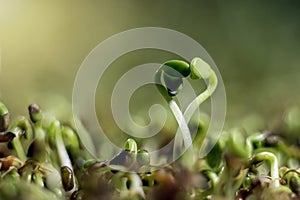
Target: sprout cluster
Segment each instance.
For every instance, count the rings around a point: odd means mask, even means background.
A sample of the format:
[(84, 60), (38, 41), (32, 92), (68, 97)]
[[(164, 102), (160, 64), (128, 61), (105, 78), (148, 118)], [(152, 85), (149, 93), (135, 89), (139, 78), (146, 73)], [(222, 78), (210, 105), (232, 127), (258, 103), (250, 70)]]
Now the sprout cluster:
[[(285, 114), (282, 127), (278, 132), (274, 131), (248, 132), (241, 128), (234, 128), (223, 132), (217, 143), (205, 157), (201, 158), (196, 156), (192, 159), (185, 153), (180, 159), (173, 163), (153, 167), (149, 152), (138, 145), (134, 139), (129, 138), (124, 142), (123, 149), (110, 160), (100, 160), (92, 157), (82, 144), (75, 130), (71, 124), (65, 123), (48, 114), (43, 112), (37, 104), (32, 104), (28, 106), (29, 117), (23, 116), (10, 120), (9, 111), (4, 104), (0, 102), (0, 199), (6, 200), (15, 199), (51, 200), (56, 199), (66, 199), (75, 200), (86, 199), (90, 200), (101, 199), (148, 199), (152, 200), (161, 199), (235, 199), (239, 200), (264, 199), (300, 199), (300, 149), (299, 141), (300, 113), (298, 108), (293, 108)], [(156, 72), (155, 77), (158, 89), (164, 94), (175, 117), (183, 135), (184, 144), (194, 152), (199, 150), (202, 144), (204, 136), (210, 121), (201, 119), (190, 121), (192, 115), (197, 107), (212, 95), (217, 86), (217, 76), (207, 63), (199, 58), (194, 58), (190, 63), (178, 60), (167, 61)], [(183, 113), (173, 100), (182, 88), (184, 77), (194, 79), (207, 79), (208, 83), (206, 90), (197, 96)], [(194, 141), (191, 140), (189, 123), (198, 128)], [(292, 138), (282, 137), (288, 135)]]

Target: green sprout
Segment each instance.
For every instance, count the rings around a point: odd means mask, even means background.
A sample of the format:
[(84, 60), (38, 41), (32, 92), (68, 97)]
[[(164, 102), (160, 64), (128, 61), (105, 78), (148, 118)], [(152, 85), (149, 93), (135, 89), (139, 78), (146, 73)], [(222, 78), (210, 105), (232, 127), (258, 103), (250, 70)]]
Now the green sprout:
[(268, 161), (270, 165), (271, 183), (272, 186), (274, 187), (278, 187), (280, 186), (280, 182), (278, 181), (280, 180), (279, 175), (278, 159), (277, 158), (273, 153), (264, 151), (256, 154), (250, 159), (250, 163), (254, 165), (258, 164), (264, 161)]
[[(155, 76), (155, 80), (157, 87), (169, 103), (169, 106), (174, 115), (177, 122), (182, 133), (185, 148), (192, 146), (192, 140), (189, 128), (187, 124), (198, 107), (207, 99), (212, 95), (215, 90), (217, 86), (217, 77), (215, 73), (211, 68), (206, 62), (199, 58), (194, 58), (189, 65), (186, 61), (177, 60), (173, 60), (165, 62), (156, 72)], [(208, 86), (206, 90), (195, 98), (187, 107), (183, 114), (179, 107), (173, 98), (179, 93), (182, 88), (183, 84), (183, 78), (187, 78), (189, 76), (193, 79), (208, 79)], [(177, 141), (175, 139), (174, 150), (175, 150)]]
[(14, 133), (15, 137), (13, 138), (11, 142), (13, 147), (15, 150), (17, 155), (23, 162), (27, 160), (27, 157), (24, 149), (22, 144), (20, 140), (23, 135), (23, 130), (18, 127), (16, 127), (12, 129), (11, 132)]
[(133, 153), (135, 156), (137, 152), (137, 145), (135, 141), (132, 139), (130, 138), (126, 140), (124, 144), (124, 150), (128, 152)]
[(9, 131), (7, 131), (7, 129), (9, 125), (9, 112), (6, 106), (1, 102), (0, 103), (0, 143), (6, 142), (10, 142), (15, 136), (15, 134)]
[[(59, 121), (58, 120), (54, 120), (51, 125), (50, 129), (52, 137), (54, 136), (55, 140), (56, 148), (60, 163), (61, 169), (61, 174), (63, 178), (68, 178), (67, 180), (63, 180), (63, 183), (68, 182), (66, 183), (73, 182), (73, 184), (68, 184), (63, 187), (67, 190), (65, 191), (70, 191), (71, 189), (76, 187), (75, 181), (73, 179), (74, 177), (72, 163), (67, 152), (65, 145), (63, 141), (61, 130), (61, 126)], [(71, 185), (73, 187), (70, 189)], [(68, 180), (71, 179), (73, 180)]]
[(72, 128), (71, 128), (67, 126), (63, 126), (61, 130), (61, 132), (65, 146), (69, 154), (70, 154), (71, 160), (74, 160), (75, 158), (80, 156), (80, 143), (78, 139), (77, 135)]
[(124, 167), (128, 170), (129, 169), (134, 165), (136, 161), (137, 151), (137, 146), (136, 141), (130, 138), (125, 141), (123, 149), (120, 153), (113, 157), (109, 162), (109, 163), (111, 166), (119, 168), (120, 167)]
[[(109, 161), (109, 165), (113, 168), (120, 169), (133, 171), (144, 170), (148, 170), (148, 168), (150, 164), (150, 155), (148, 151), (144, 149), (138, 149), (137, 144), (133, 139), (130, 138), (125, 141), (124, 146), (122, 151), (116, 155)], [(93, 161), (89, 161), (91, 162), (92, 165)]]
[(284, 179), (285, 181), (289, 187), (295, 194), (300, 195), (300, 172), (298, 170), (294, 169), (289, 169), (286, 167), (282, 167), (279, 172), (283, 181)]
[(10, 116), (7, 108), (1, 101), (0, 103), (0, 132), (6, 131), (8, 127), (9, 123)]
[(34, 123), (36, 123), (41, 122), (43, 115), (42, 117), (42, 112), (38, 104), (30, 104), (28, 107), (28, 109), (31, 121)]
[(193, 79), (204, 79), (208, 80), (208, 85), (205, 91), (198, 95), (188, 106), (184, 113), (184, 115), (187, 121), (189, 121), (197, 108), (206, 100), (212, 95), (216, 88), (218, 83), (218, 81), (217, 77), (215, 73), (210, 66), (206, 62), (199, 58), (194, 58), (191, 62), (190, 67), (191, 73), (190, 77)]
[[(184, 61), (178, 60), (172, 60), (166, 62), (156, 71), (155, 78), (156, 86), (166, 99), (173, 114), (183, 135), (184, 144), (186, 148), (192, 144), (192, 140), (189, 128), (179, 107), (176, 102), (173, 98), (178, 94), (182, 87), (183, 83), (183, 77), (186, 77), (190, 75), (190, 69), (189, 64)], [(163, 85), (161, 80), (162, 78), (165, 84), (165, 88)], [(167, 90), (167, 96), (165, 94)]]

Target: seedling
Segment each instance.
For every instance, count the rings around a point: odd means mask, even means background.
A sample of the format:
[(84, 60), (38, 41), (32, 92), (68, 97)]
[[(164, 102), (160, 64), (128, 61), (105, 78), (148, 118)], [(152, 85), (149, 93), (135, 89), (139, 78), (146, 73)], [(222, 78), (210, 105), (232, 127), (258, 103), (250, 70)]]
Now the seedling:
[(8, 127), (9, 123), (10, 116), (7, 108), (1, 101), (0, 103), (0, 132), (6, 131)]
[(261, 152), (256, 154), (250, 159), (250, 163), (255, 165), (256, 164), (264, 161), (268, 161), (270, 166), (271, 180), (272, 181), (271, 184), (273, 187), (279, 187), (280, 183), (279, 180), (279, 171), (278, 160), (276, 156), (273, 153), (269, 152)]
[[(194, 112), (198, 109), (200, 105), (212, 95), (215, 90), (217, 86), (217, 77), (215, 73), (211, 68), (206, 62), (199, 58), (194, 58), (190, 64), (184, 61), (178, 60), (173, 60), (165, 62), (157, 71), (155, 75), (155, 81), (159, 90), (167, 100), (170, 108), (174, 115), (183, 136), (184, 148), (186, 149), (192, 145), (192, 140), (189, 128), (187, 124), (193, 116)], [(187, 78), (189, 76), (193, 79), (204, 79), (208, 80), (208, 85), (205, 91), (197, 96), (187, 107), (183, 114), (176, 102), (173, 98), (179, 93), (183, 86), (183, 78)], [(174, 148), (175, 152), (177, 142), (175, 139)]]

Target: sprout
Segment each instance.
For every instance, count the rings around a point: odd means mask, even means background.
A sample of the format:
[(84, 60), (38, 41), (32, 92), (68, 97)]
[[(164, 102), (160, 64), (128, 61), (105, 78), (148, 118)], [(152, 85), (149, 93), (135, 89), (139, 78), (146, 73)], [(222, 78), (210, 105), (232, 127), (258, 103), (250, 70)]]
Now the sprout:
[(226, 146), (230, 149), (230, 153), (240, 158), (247, 158), (251, 155), (249, 151), (250, 151), (249, 148), (245, 148), (246, 146), (247, 141), (245, 137), (245, 133), (239, 129), (235, 128), (237, 129), (234, 129), (230, 132), (228, 140), (228, 145)]
[[(60, 122), (58, 120), (54, 120), (51, 125), (50, 130), (51, 137), (54, 137), (55, 139), (56, 149), (60, 162), (60, 166), (62, 166), (61, 175), (62, 177), (66, 174), (69, 175), (67, 174), (72, 173), (72, 177), (74, 177), (73, 171), (72, 169), (72, 165), (71, 161), (69, 157), (62, 138)], [(71, 189), (76, 187), (75, 181), (72, 181), (75, 183), (73, 184), (72, 185), (73, 186), (70, 190), (71, 185), (70, 185), (67, 186), (70, 186), (66, 188), (69, 189), (66, 191), (70, 191)], [(66, 173), (64, 174), (62, 174), (62, 173)]]
[(213, 193), (216, 188), (219, 181), (219, 176), (218, 178), (217, 174), (210, 170), (205, 170), (201, 172), (203, 173), (203, 175), (207, 177), (209, 180), (210, 184), (210, 188), (204, 192), (203, 193), (202, 195), (206, 196), (207, 195)]
[(267, 161), (269, 162), (270, 166), (270, 170), (272, 181), (271, 185), (274, 187), (278, 187), (280, 186), (279, 177), (278, 162), (277, 158), (273, 153), (269, 152), (261, 152), (256, 154), (250, 159), (250, 163), (254, 165), (266, 160)]
[(8, 127), (9, 123), (10, 116), (7, 108), (1, 101), (0, 103), (0, 132), (6, 131)]
[(128, 169), (129, 169), (135, 164), (137, 153), (137, 146), (136, 141), (130, 138), (126, 140), (124, 144), (124, 150), (123, 150), (118, 154), (112, 158), (109, 162), (110, 165), (115, 167), (118, 166), (117, 168), (121, 166), (123, 166)]
[(73, 160), (76, 159), (74, 158), (79, 156), (80, 148), (79, 141), (77, 136), (75, 132), (70, 127), (64, 126), (63, 125), (61, 132), (64, 142), (66, 148), (71, 155), (71, 157)]
[(48, 162), (49, 163), (43, 163), (44, 167), (46, 167), (48, 172), (46, 177), (45, 178), (45, 184), (46, 188), (53, 192), (55, 195), (61, 199), (62, 199), (63, 195), (63, 190), (61, 187), (62, 182), (60, 173), (59, 172), (52, 164)]
[(27, 159), (27, 157), (23, 148), (22, 144), (20, 140), (20, 138), (23, 134), (23, 129), (22, 131), (19, 127), (15, 127), (11, 132), (15, 134), (15, 136), (12, 140), (12, 144), (14, 149), (15, 149), (17, 155), (20, 159), (21, 161), (25, 162)]
[(61, 199), (56, 196), (51, 192), (35, 184), (29, 183), (25, 181), (21, 180), (12, 180), (8, 181), (1, 181), (0, 184), (0, 191), (1, 199), (4, 200), (18, 199), (21, 200), (25, 199), (36, 200), (56, 200)]
[(256, 133), (255, 133), (247, 137), (246, 142), (246, 150), (249, 154), (247, 155), (250, 157), (253, 151), (255, 145), (257, 147), (255, 148), (261, 147), (263, 143), (267, 136), (267, 134), (262, 133), (258, 132)]
[[(173, 97), (177, 95), (182, 87), (183, 82), (181, 78), (186, 77), (190, 74), (189, 64), (183, 61), (177, 60), (171, 60), (163, 64), (157, 71), (155, 75), (156, 86), (166, 99), (168, 102), (170, 108), (174, 115), (180, 129), (182, 133), (185, 149), (192, 145), (192, 140), (189, 128), (180, 109), (175, 101)], [(165, 84), (165, 88), (160, 80), (163, 78)], [(176, 146), (174, 143), (174, 151)], [(165, 95), (166, 90), (168, 95)]]
[(137, 145), (135, 141), (133, 139), (129, 138), (129, 140), (128, 138), (124, 144), (124, 150), (132, 153), (135, 154), (137, 153)]
[(30, 104), (28, 107), (28, 109), (31, 121), (34, 123), (40, 122), (42, 119), (42, 113), (38, 104)]
[[(208, 64), (199, 58), (194, 58), (189, 65), (184, 61), (177, 60), (173, 60), (165, 62), (156, 72), (155, 77), (156, 84), (159, 90), (164, 96), (169, 103), (169, 106), (175, 117), (183, 136), (184, 145), (186, 149), (192, 145), (192, 140), (189, 128), (187, 124), (198, 107), (208, 98), (212, 95), (215, 90), (217, 86), (217, 77), (215, 73)], [(208, 86), (206, 90), (195, 98), (187, 107), (183, 114), (177, 104), (172, 98), (177, 95), (182, 87), (183, 83), (183, 78), (189, 76), (193, 79), (208, 79)], [(174, 150), (175, 152), (176, 148), (178, 142), (175, 137)], [(165, 87), (163, 85), (161, 79), (163, 79)], [(168, 96), (165, 95), (166, 91), (167, 91)]]
[(50, 159), (50, 155), (52, 151), (49, 146), (46, 136), (46, 132), (42, 126), (42, 122), (44, 121), (42, 110), (40, 109), (39, 105), (35, 104), (30, 104), (28, 107), (29, 113), (31, 120), (33, 123), (34, 134), (34, 138), (30, 146), (28, 151), (27, 156), (40, 161), (49, 161)]
[(216, 88), (218, 82), (217, 77), (215, 73), (207, 63), (201, 59), (196, 57), (191, 62), (190, 67), (191, 73), (190, 77), (194, 79), (208, 79), (208, 84), (207, 89), (195, 98), (188, 106), (184, 113), (184, 114), (186, 121), (190, 121), (191, 118), (196, 109), (206, 100), (212, 95)]
[(300, 195), (300, 172), (297, 172), (299, 171), (293, 169), (289, 169), (285, 167), (280, 169), (280, 173), (282, 174), (282, 179), (287, 180), (287, 183), (290, 188), (295, 194)]

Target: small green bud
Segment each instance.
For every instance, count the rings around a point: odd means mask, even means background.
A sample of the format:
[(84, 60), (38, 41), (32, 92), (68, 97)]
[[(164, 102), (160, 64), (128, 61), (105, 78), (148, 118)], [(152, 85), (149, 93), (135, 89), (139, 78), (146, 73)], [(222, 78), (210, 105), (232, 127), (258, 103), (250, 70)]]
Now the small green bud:
[(224, 148), (228, 148), (230, 152), (231, 153), (240, 158), (248, 158), (250, 154), (250, 153), (246, 147), (246, 138), (245, 134), (242, 130), (238, 129), (233, 129), (229, 135), (228, 141), (228, 145)]
[(148, 151), (144, 149), (139, 149), (137, 153), (137, 160), (138, 164), (143, 165), (149, 165), (150, 163), (150, 156)]
[(8, 127), (9, 123), (9, 118), (10, 118), (8, 110), (6, 106), (1, 102), (0, 103), (0, 132), (6, 131)]
[(249, 189), (254, 186), (256, 176), (252, 174), (248, 174), (245, 178), (243, 184), (243, 188), (245, 189)]
[(18, 118), (16, 125), (18, 127), (24, 132), (24, 137), (29, 140), (31, 140), (33, 137), (33, 129), (29, 121), (26, 117), (22, 116)]
[(35, 123), (42, 120), (42, 113), (38, 104), (30, 104), (28, 107), (28, 109), (31, 121), (34, 123)]
[(207, 163), (211, 168), (215, 168), (219, 167), (220, 163), (221, 165), (222, 157), (222, 149), (220, 143), (218, 142), (212, 149), (208, 154), (206, 158)]
[(56, 120), (53, 120), (50, 124), (50, 126), (48, 130), (48, 137), (50, 146), (53, 147), (56, 145), (56, 133), (57, 135), (60, 130), (61, 132), (60, 128), (61, 129), (60, 123), (59, 121), (55, 119)]
[(63, 129), (62, 130), (61, 133), (63, 138), (66, 149), (71, 152), (72, 156), (78, 156), (79, 151), (80, 149), (79, 140), (76, 133), (75, 134), (74, 130), (69, 127), (65, 126), (61, 128)]
[(124, 150), (130, 152), (134, 153), (135, 155), (137, 152), (137, 145), (135, 141), (136, 140), (134, 140), (130, 138), (126, 140), (124, 144)]

